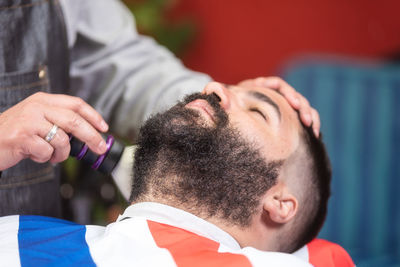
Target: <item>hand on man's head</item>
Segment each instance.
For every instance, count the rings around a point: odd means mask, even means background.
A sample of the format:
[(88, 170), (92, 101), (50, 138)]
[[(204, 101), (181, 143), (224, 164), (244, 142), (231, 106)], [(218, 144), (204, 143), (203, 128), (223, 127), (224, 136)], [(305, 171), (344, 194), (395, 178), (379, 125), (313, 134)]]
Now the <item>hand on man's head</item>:
[(283, 95), (292, 107), (299, 112), (302, 123), (306, 126), (311, 126), (312, 124), (313, 131), (316, 137), (319, 137), (320, 129), (320, 119), (319, 114), (316, 109), (312, 108), (309, 103), (310, 102), (285, 81), (278, 77), (259, 77), (259, 78), (244, 80), (237, 85), (247, 87), (255, 86), (262, 87), (278, 91), (282, 95)]

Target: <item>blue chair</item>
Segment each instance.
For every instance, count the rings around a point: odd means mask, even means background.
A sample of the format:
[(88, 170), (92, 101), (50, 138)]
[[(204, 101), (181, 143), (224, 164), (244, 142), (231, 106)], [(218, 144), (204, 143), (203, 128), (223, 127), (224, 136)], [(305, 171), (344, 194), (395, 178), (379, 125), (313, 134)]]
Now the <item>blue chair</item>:
[(330, 201), (327, 220), (319, 237), (341, 244), (351, 255), (357, 266), (400, 266), (400, 64), (358, 64), (347, 61), (312, 59), (301, 59), (287, 66), (280, 75), (305, 96), (320, 113), (324, 138), (332, 162), (333, 170), (332, 196)]

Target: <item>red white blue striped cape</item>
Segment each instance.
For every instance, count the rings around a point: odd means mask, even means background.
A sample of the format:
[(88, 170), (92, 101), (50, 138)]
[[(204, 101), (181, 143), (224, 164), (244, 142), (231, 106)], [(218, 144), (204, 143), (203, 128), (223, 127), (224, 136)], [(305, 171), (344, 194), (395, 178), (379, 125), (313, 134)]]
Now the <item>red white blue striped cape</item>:
[(58, 219), (36, 216), (9, 216), (0, 218), (0, 266), (150, 266), (209, 267), (238, 266), (242, 267), (255, 266), (312, 266), (336, 266), (345, 267), (354, 265), (347, 253), (338, 245), (322, 240), (315, 240), (294, 254), (290, 254), (260, 251), (251, 247), (240, 248), (239, 244), (228, 234), (214, 225), (187, 212), (157, 203), (140, 203), (128, 207), (116, 222), (105, 227), (89, 225), (81, 225)]

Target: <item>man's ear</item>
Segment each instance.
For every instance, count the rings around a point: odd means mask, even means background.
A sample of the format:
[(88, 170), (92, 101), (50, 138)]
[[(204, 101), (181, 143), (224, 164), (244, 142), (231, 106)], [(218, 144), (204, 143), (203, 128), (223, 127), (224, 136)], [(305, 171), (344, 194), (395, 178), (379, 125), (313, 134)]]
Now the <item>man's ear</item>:
[(298, 201), (296, 197), (290, 192), (288, 187), (283, 183), (281, 182), (269, 189), (265, 195), (263, 199), (263, 209), (267, 212), (270, 219), (274, 222), (280, 224), (284, 224), (290, 221), (296, 215), (298, 208)]

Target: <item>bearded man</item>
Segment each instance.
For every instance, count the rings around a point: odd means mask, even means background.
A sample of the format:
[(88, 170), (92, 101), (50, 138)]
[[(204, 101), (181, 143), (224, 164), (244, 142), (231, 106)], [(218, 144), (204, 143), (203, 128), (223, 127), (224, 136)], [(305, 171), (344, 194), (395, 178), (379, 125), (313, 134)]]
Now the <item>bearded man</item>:
[[(311, 128), (302, 125), (298, 114), (278, 92), (253, 85), (227, 86), (217, 83), (209, 83), (201, 94), (193, 94), (164, 113), (156, 114), (148, 120), (141, 129), (135, 159), (131, 204), (116, 222), (105, 227), (76, 225), (53, 219), (24, 216), (5, 217), (0, 223), (7, 232), (18, 232), (19, 263), (83, 264), (87, 265), (174, 266), (309, 266), (309, 262), (318, 266), (355, 266), (346, 252), (337, 245), (321, 240), (313, 241), (321, 228), (325, 219), (330, 191), (331, 169), (323, 143), (314, 134)], [(12, 254), (0, 253), (9, 260)], [(10, 235), (2, 234), (12, 243)]]

